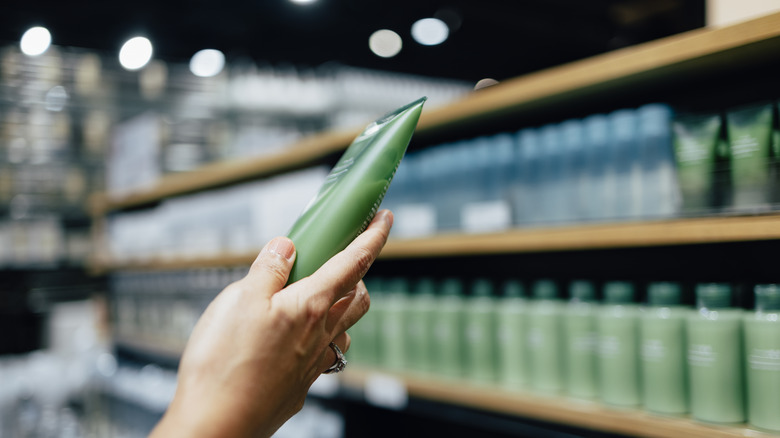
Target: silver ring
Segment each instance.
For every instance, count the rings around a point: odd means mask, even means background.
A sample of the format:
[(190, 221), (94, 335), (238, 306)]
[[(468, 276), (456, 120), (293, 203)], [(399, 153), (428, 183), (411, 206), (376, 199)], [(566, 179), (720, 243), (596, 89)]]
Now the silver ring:
[(329, 368), (322, 373), (324, 374), (329, 374), (338, 373), (344, 370), (348, 362), (339, 347), (332, 341), (329, 345), (336, 355), (336, 360), (334, 364)]

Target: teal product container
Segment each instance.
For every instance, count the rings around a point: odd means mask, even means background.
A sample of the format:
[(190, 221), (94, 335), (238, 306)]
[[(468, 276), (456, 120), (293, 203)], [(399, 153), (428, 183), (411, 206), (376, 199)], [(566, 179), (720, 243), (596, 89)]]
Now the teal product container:
[(368, 226), (377, 211), (382, 200), (404, 155), (420, 117), (425, 98), (421, 98), (369, 124), (347, 149), (330, 173), (323, 185), (290, 229), (288, 236), (295, 244), (297, 255), (287, 283), (292, 283), (312, 274), (329, 259), (342, 250)]
[(576, 118), (564, 122), (560, 125), (563, 148), (563, 165), (562, 178), (563, 184), (562, 193), (565, 205), (562, 215), (564, 221), (570, 223), (584, 220), (586, 216), (586, 209), (588, 200), (587, 179), (586, 154), (584, 142), (584, 133), (582, 122)]
[(559, 292), (556, 284), (550, 280), (539, 280), (533, 286), (533, 299), (529, 306), (528, 325), (528, 347), (530, 379), (530, 387), (542, 393), (557, 394), (563, 390), (563, 370), (564, 362), (562, 340), (562, 326), (561, 322), (564, 304), (559, 298)]
[(401, 278), (392, 278), (384, 281), (384, 292), (382, 297), (383, 307), (381, 332), (382, 356), (382, 365), (391, 370), (398, 371), (405, 371), (407, 366), (406, 350), (405, 316), (408, 306), (410, 286), (408, 280)]
[(463, 332), (466, 308), (463, 283), (459, 278), (447, 278), (441, 282), (437, 299), (437, 308), (433, 316), (433, 334), (434, 338), (433, 349), (433, 360), (437, 374), (443, 377), (456, 379), (463, 377), (465, 368), (464, 364), (465, 358)]
[(522, 283), (516, 280), (509, 280), (504, 283), (502, 289), (502, 295), (499, 301), (497, 311), (497, 349), (498, 379), (502, 386), (511, 389), (517, 389), (526, 385), (528, 381), (527, 333), (526, 328), (528, 313), (528, 301), (524, 298), (525, 292)]
[(728, 111), (726, 115), (729, 143), (729, 150), (731, 170), (731, 179), (733, 186), (733, 208), (742, 211), (762, 211), (768, 209), (771, 201), (772, 165), (772, 154), (771, 145), (773, 133), (773, 103), (759, 105)]
[(711, 115), (686, 115), (677, 117), (673, 123), (673, 141), (677, 172), (677, 179), (681, 197), (681, 212), (686, 215), (695, 215), (709, 212), (714, 208), (716, 200), (716, 175), (718, 155), (718, 148), (721, 126), (721, 117), (715, 113)]
[(570, 397), (585, 399), (595, 399), (598, 395), (597, 365), (596, 348), (597, 343), (596, 316), (599, 307), (596, 301), (595, 288), (592, 282), (581, 280), (571, 282), (569, 289), (570, 300), (566, 306), (562, 320), (563, 324), (565, 348), (565, 372), (566, 392)]
[(780, 433), (780, 285), (772, 284), (765, 284), (755, 286), (755, 312), (747, 315), (745, 319), (745, 344), (747, 391), (748, 421), (752, 426)]
[(688, 356), (691, 411), (692, 417), (700, 421), (718, 423), (740, 423), (746, 421), (743, 375), (743, 331), (742, 327), (743, 311), (731, 307), (732, 289), (728, 284), (697, 284), (696, 294), (697, 300), (697, 310), (690, 315), (687, 322), (688, 340)]
[(679, 283), (657, 282), (648, 285), (648, 306), (643, 313), (640, 324), (642, 385), (643, 389), (643, 403), (646, 410), (657, 413), (671, 415), (682, 415), (689, 412), (688, 382), (686, 358), (687, 348), (685, 323), (690, 310), (681, 304), (681, 289)]
[(407, 300), (406, 323), (404, 327), (407, 365), (409, 370), (417, 372), (430, 372), (434, 370), (432, 345), (433, 341), (433, 317), (436, 310), (435, 283), (432, 278), (422, 278), (416, 282), (412, 294)]
[(496, 327), (496, 299), (493, 285), (490, 280), (482, 278), (474, 280), (471, 289), (471, 296), (467, 298), (467, 304), (464, 328), (467, 376), (475, 383), (495, 383), (497, 375), (497, 361), (496, 346), (497, 342)]
[(608, 115), (610, 130), (610, 148), (609, 163), (611, 167), (610, 186), (607, 193), (607, 213), (609, 219), (634, 219), (639, 216), (641, 208), (641, 169), (639, 161), (638, 133), (638, 122), (636, 109), (621, 109)]
[(612, 185), (611, 167), (609, 163), (609, 128), (607, 116), (602, 114), (598, 114), (587, 117), (583, 121), (586, 155), (587, 179), (588, 201), (585, 212), (587, 221), (600, 221), (606, 218), (608, 193)]
[(676, 185), (676, 180), (672, 136), (673, 109), (668, 105), (655, 103), (642, 106), (637, 110), (638, 118), (638, 146), (640, 155), (641, 177), (641, 203), (640, 216), (644, 218), (654, 218), (671, 217), (679, 213), (680, 203), (680, 197)]
[(598, 352), (600, 397), (603, 402), (612, 405), (630, 407), (639, 406), (642, 401), (640, 377), (639, 338), (639, 322), (640, 308), (635, 302), (635, 287), (627, 282), (614, 281), (605, 284), (603, 304), (597, 319), (597, 327), (599, 342)]
[(513, 195), (513, 213), (516, 224), (521, 226), (525, 225), (541, 223), (543, 219), (542, 209), (538, 208), (542, 203), (542, 193), (541, 189), (542, 177), (542, 154), (540, 136), (537, 129), (527, 128), (519, 132), (517, 136), (518, 150), (516, 155), (518, 162), (518, 176), (516, 189)]

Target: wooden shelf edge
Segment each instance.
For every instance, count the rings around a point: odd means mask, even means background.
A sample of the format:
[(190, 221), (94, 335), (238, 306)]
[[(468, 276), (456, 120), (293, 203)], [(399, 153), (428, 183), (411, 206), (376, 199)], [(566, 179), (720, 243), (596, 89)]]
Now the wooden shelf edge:
[[(417, 129), (417, 133), (426, 133), (471, 120), (481, 119), (548, 99), (559, 99), (576, 92), (659, 71), (705, 59), (719, 58), (724, 65), (735, 62), (729, 55), (733, 50), (759, 43), (771, 43), (773, 48), (780, 48), (780, 12), (726, 27), (699, 29), (592, 57), (518, 77), (469, 95), (444, 107), (423, 112)], [(345, 149), (359, 132), (355, 130), (326, 132), (302, 139), (279, 152), (261, 157), (209, 164), (194, 172), (165, 176), (154, 186), (114, 198), (104, 193), (94, 195), (88, 208), (94, 216), (100, 216), (112, 211), (143, 205), (170, 197), (228, 184), (311, 163), (329, 154)]]
[(596, 402), (575, 400), (563, 397), (537, 395), (529, 392), (511, 391), (495, 386), (479, 385), (464, 381), (448, 380), (430, 375), (390, 372), (350, 366), (341, 378), (342, 385), (361, 391), (367, 379), (373, 374), (387, 375), (400, 380), (405, 385), (409, 396), (460, 406), (532, 419), (545, 421), (599, 431), (647, 437), (660, 438), (679, 436), (708, 438), (731, 437), (768, 437), (777, 436), (741, 426), (724, 426), (699, 423), (687, 418), (655, 415), (636, 409), (609, 407)]
[[(780, 213), (751, 216), (687, 218), (642, 222), (632, 222), (521, 229), (514, 229), (504, 232), (485, 234), (443, 234), (430, 237), (413, 239), (390, 239), (380, 255), (380, 259), (420, 258), (542, 252), (630, 248), (776, 240), (780, 239)], [(242, 254), (227, 254), (181, 259), (153, 259), (125, 263), (95, 262), (89, 271), (97, 274), (121, 270), (167, 270), (247, 266), (251, 265), (260, 249)]]

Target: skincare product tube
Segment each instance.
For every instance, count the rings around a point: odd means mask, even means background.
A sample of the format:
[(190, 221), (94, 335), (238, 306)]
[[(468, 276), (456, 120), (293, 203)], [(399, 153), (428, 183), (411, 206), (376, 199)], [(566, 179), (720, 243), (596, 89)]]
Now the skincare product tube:
[(611, 178), (609, 160), (609, 127), (607, 116), (600, 114), (587, 117), (583, 120), (586, 155), (585, 159), (587, 170), (587, 186), (589, 193), (586, 209), (586, 220), (593, 221), (598, 221), (606, 219), (608, 189), (612, 186), (610, 182)]
[(632, 284), (625, 282), (610, 282), (604, 285), (604, 302), (597, 318), (597, 328), (599, 339), (598, 357), (599, 369), (600, 396), (602, 401), (608, 404), (623, 406), (637, 406), (641, 404), (639, 349), (639, 308), (635, 303), (635, 291)]
[(528, 381), (528, 372), (526, 348), (526, 323), (528, 308), (528, 303), (524, 296), (525, 295), (523, 286), (518, 280), (509, 280), (503, 286), (503, 293), (497, 311), (497, 339), (498, 373), (501, 384), (511, 389), (520, 388)]
[(350, 359), (358, 363), (369, 365), (380, 365), (378, 346), (380, 345), (379, 333), (380, 335), (380, 320), (383, 313), (382, 306), (382, 280), (376, 277), (364, 278), (364, 280), (368, 291), (371, 296), (371, 311), (358, 321), (350, 330), (351, 340)]
[(493, 383), (496, 379), (496, 300), (493, 293), (493, 285), (489, 280), (482, 278), (474, 280), (471, 289), (471, 296), (467, 298), (467, 309), (465, 319), (464, 332), (467, 371), (467, 375), (474, 383)]
[(678, 415), (687, 413), (689, 408), (686, 357), (687, 352), (685, 322), (690, 309), (681, 305), (681, 291), (679, 283), (657, 282), (648, 285), (648, 306), (643, 313), (640, 323), (641, 353), (641, 362), (644, 406), (648, 411), (665, 414)]
[(407, 301), (407, 309), (405, 317), (406, 323), (404, 327), (405, 332), (407, 367), (410, 371), (423, 372), (431, 372), (434, 368), (432, 361), (432, 318), (436, 309), (435, 282), (430, 278), (422, 278), (416, 282), (412, 294)]
[(421, 98), (368, 125), (347, 149), (330, 173), (322, 187), (292, 227), (288, 236), (296, 245), (297, 255), (288, 283), (292, 283), (313, 273), (330, 258), (342, 250), (367, 227), (377, 210), (411, 139), (421, 113), (425, 98)]
[(682, 213), (692, 215), (705, 213), (713, 208), (715, 181), (716, 147), (718, 143), (721, 124), (721, 119), (718, 114), (703, 116), (686, 116), (677, 118), (673, 124), (675, 157), (677, 166), (677, 177), (682, 199)]
[(570, 289), (570, 299), (564, 311), (563, 322), (565, 346), (566, 367), (566, 391), (569, 396), (577, 398), (590, 399), (596, 398), (598, 394), (596, 359), (596, 344), (597, 338), (595, 317), (598, 307), (596, 302), (594, 285), (590, 282), (582, 280), (571, 282)]
[(383, 351), (382, 357), (383, 361), (382, 365), (394, 371), (402, 371), (407, 368), (406, 341), (404, 324), (406, 312), (408, 308), (408, 299), (410, 286), (408, 280), (401, 277), (389, 279), (384, 283), (384, 290), (382, 298), (383, 304), (383, 310), (380, 340)]
[(466, 310), (462, 281), (457, 278), (447, 278), (439, 285), (438, 305), (433, 317), (433, 334), (434, 338), (433, 349), (433, 360), (437, 374), (447, 378), (459, 378), (464, 376), (464, 346), (463, 331), (464, 317)]
[(643, 218), (671, 217), (679, 212), (679, 196), (676, 189), (676, 181), (672, 140), (672, 128), (673, 110), (666, 104), (650, 104), (642, 106), (638, 110), (639, 128), (638, 143), (640, 155), (642, 199), (640, 212)]
[(528, 345), (530, 380), (531, 387), (543, 393), (554, 394), (561, 392), (563, 388), (563, 363), (562, 332), (561, 321), (564, 303), (560, 300), (557, 286), (552, 280), (539, 280), (533, 286), (533, 301), (529, 307), (528, 324)]
[(743, 374), (742, 319), (744, 314), (741, 310), (731, 307), (732, 291), (728, 284), (699, 284), (696, 291), (698, 309), (690, 315), (687, 323), (688, 337), (688, 353), (691, 411), (692, 417), (701, 421), (717, 423), (740, 423), (745, 421), (745, 412)]
[(772, 284), (755, 286), (756, 312), (745, 317), (745, 344), (748, 408), (748, 422), (755, 427), (771, 430), (776, 432), (780, 431), (780, 285)]
[(768, 209), (770, 201), (770, 169), (773, 110), (771, 103), (747, 108), (729, 111), (726, 116), (728, 132), (732, 181), (733, 187), (733, 207), (738, 210), (759, 211)]

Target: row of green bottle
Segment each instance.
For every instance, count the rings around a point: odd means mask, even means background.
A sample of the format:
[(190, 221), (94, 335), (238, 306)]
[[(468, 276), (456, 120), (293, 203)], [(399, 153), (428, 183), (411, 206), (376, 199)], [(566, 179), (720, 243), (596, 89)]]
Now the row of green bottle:
[(498, 294), (492, 281), (477, 278), (466, 287), (460, 279), (408, 281), (402, 278), (366, 279), (372, 298), (371, 310), (351, 331), (350, 361), (393, 371), (421, 373), (510, 389), (599, 401), (608, 405), (642, 408), (654, 413), (690, 416), (699, 421), (719, 423), (749, 423), (758, 428), (780, 431), (780, 285), (759, 285), (755, 287), (756, 310), (752, 313), (731, 306), (733, 290), (730, 285), (717, 283), (696, 285), (696, 308), (682, 305), (680, 284), (660, 282), (647, 285), (647, 304), (639, 305), (635, 286), (627, 282), (606, 282), (599, 302), (593, 282), (575, 281), (568, 285), (568, 298), (564, 299), (556, 283), (547, 279), (534, 282), (529, 300), (520, 281), (506, 281)]

